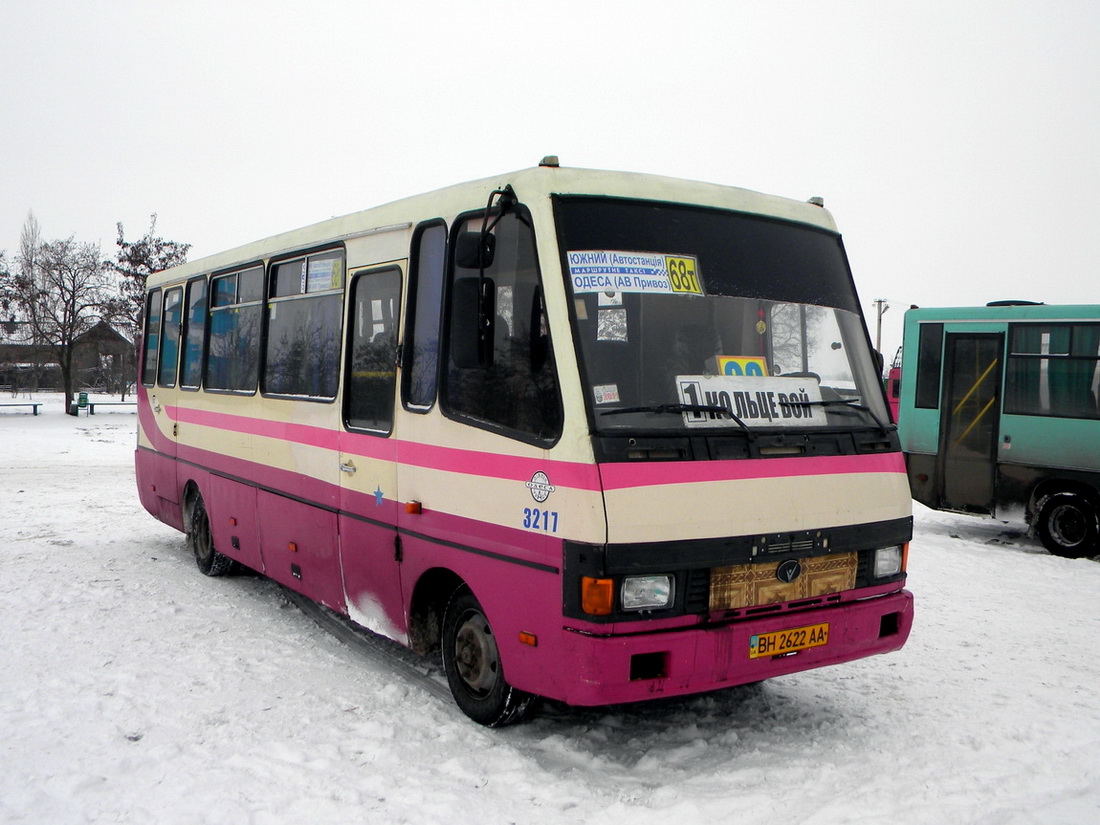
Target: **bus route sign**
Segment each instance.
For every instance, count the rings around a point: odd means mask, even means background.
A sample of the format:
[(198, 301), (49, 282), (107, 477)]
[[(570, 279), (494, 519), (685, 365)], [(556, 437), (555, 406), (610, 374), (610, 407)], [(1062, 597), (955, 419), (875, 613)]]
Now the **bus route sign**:
[(575, 294), (599, 292), (652, 293), (695, 295), (704, 295), (697, 257), (657, 253), (599, 250), (583, 250), (567, 252), (570, 281)]
[[(677, 376), (676, 381), (680, 402), (686, 407), (722, 407), (749, 426), (811, 427), (823, 424), (825, 417), (819, 384), (811, 379), (803, 378), (733, 375), (711, 376), (707, 375)], [(732, 417), (716, 410), (705, 412), (685, 410), (683, 414), (685, 426), (700, 428), (729, 427)]]

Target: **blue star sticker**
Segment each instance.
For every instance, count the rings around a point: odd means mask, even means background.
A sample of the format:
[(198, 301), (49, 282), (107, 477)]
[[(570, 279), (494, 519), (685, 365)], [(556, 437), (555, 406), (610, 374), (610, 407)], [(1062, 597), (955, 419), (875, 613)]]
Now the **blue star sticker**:
[(384, 494), (379, 485), (374, 493), (376, 506), (382, 506), (384, 502)]

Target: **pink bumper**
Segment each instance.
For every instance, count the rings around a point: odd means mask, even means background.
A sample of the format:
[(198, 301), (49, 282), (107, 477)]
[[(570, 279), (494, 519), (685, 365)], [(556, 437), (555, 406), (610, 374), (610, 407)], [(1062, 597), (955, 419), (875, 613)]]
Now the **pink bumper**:
[[(562, 680), (568, 695), (559, 698), (572, 705), (606, 705), (703, 692), (894, 651), (903, 646), (912, 628), (913, 596), (905, 590), (887, 595), (842, 605), (703, 628), (633, 636), (600, 637), (566, 631)], [(825, 623), (829, 624), (828, 644), (783, 656), (750, 659), (750, 638), (755, 635)]]

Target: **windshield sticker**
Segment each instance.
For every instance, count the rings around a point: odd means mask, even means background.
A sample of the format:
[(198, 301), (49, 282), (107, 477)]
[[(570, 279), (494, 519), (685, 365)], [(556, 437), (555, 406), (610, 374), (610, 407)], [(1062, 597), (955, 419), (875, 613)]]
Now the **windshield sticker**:
[(616, 403), (620, 402), (620, 396), (617, 384), (606, 384), (604, 385), (597, 385), (593, 387), (595, 400), (598, 405)]
[(724, 375), (720, 376), (676, 376), (677, 391), (683, 410), (684, 423), (687, 427), (710, 428), (737, 426), (730, 413), (748, 427), (761, 426), (810, 427), (825, 424), (825, 419), (820, 386), (816, 380), (805, 378)]
[(678, 256), (654, 253), (602, 250), (572, 251), (567, 253), (570, 280), (575, 294), (606, 292), (704, 295), (697, 258), (693, 256)]
[(602, 309), (598, 310), (597, 334), (597, 341), (619, 341), (624, 342), (628, 341), (628, 318), (626, 309)]
[(715, 361), (716, 372), (720, 375), (749, 376), (768, 376), (766, 360), (761, 357), (729, 356), (716, 356)]

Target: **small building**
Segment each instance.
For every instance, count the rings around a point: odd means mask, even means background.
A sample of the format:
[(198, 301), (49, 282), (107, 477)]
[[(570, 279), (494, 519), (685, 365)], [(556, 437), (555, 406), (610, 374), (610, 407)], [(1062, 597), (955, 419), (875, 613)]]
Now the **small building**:
[[(54, 348), (37, 340), (30, 323), (13, 319), (0, 321), (0, 392), (12, 393), (62, 389), (61, 371), (54, 354)], [(109, 393), (122, 393), (133, 384), (135, 356), (133, 343), (107, 322), (101, 321), (76, 339), (73, 367), (74, 384), (77, 388), (98, 390)]]
[(107, 322), (101, 321), (77, 338), (73, 364), (75, 386), (115, 394), (124, 393), (133, 385), (135, 378), (135, 344)]

